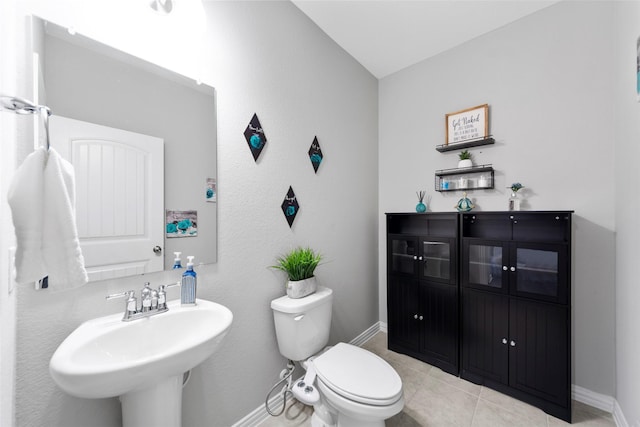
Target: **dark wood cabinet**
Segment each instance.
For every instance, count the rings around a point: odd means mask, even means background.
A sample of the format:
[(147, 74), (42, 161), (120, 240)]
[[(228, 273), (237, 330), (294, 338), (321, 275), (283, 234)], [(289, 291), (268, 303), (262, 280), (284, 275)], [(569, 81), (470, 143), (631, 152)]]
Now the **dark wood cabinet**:
[(548, 413), (566, 421), (571, 421), (570, 283), (572, 211), (440, 213), (415, 214), (387, 214), (387, 296), (389, 349), (417, 358), (470, 381), (487, 386), (536, 406)]
[(389, 348), (394, 351), (409, 355), (439, 367), (443, 370), (457, 375), (459, 368), (459, 341), (458, 337), (459, 325), (457, 242), (458, 215), (454, 213), (441, 214), (387, 214), (388, 274), (387, 291), (388, 325)]
[(473, 214), (463, 214), (461, 221), (461, 286), (461, 334), (462, 356), (461, 377), (476, 383), (488, 386), (537, 406), (554, 416), (571, 422), (570, 377), (570, 260), (571, 212), (481, 212)]

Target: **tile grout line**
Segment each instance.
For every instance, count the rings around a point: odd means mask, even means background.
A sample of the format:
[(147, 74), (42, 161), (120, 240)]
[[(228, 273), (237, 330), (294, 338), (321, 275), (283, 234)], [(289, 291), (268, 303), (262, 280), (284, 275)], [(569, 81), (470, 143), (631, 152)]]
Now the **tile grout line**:
[(472, 415), (470, 427), (473, 427), (475, 418), (480, 401), (480, 393), (479, 393), (476, 400), (476, 405), (474, 409), (473, 415)]

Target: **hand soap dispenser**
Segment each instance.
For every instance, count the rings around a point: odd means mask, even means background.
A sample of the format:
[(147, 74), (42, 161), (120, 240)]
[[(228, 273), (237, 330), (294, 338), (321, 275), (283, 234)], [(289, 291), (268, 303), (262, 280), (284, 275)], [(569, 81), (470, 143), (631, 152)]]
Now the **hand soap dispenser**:
[(196, 305), (197, 275), (193, 268), (193, 260), (194, 256), (187, 256), (188, 260), (187, 267), (186, 271), (183, 273), (181, 281), (181, 305)]
[(173, 269), (181, 269), (182, 267), (181, 260), (180, 258), (181, 252), (174, 252), (175, 257), (174, 262)]

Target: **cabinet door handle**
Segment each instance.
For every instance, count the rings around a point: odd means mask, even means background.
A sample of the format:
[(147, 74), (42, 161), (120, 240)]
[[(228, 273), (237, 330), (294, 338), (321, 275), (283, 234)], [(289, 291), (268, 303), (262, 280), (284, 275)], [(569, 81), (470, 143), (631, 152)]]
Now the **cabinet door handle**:
[(421, 314), (419, 317), (419, 320), (423, 320), (423, 316)]
[(506, 266), (504, 266), (502, 267), (503, 271), (507, 271), (508, 269), (508, 267)]
[(512, 272), (515, 272), (516, 271), (516, 267), (512, 267), (514, 266), (510, 267), (510, 271)]
[(421, 262), (423, 259), (423, 257), (421, 256), (418, 258)]
[(414, 316), (414, 319), (418, 319), (418, 315), (416, 313)]
[(415, 261), (416, 260), (419, 258), (416, 256), (413, 257)]
[(513, 340), (510, 341), (510, 346), (513, 347), (517, 346), (516, 345), (516, 342)]
[(506, 345), (508, 341), (507, 340), (506, 338), (502, 338), (502, 344)]

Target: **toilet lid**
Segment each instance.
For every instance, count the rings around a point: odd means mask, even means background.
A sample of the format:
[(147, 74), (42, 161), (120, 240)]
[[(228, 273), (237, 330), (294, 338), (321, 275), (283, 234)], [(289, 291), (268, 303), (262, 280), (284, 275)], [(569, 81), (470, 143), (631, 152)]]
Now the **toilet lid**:
[(381, 406), (395, 403), (402, 394), (402, 382), (396, 371), (384, 360), (378, 356), (368, 351), (347, 343), (339, 343), (313, 360), (318, 378), (335, 392), (347, 398), (357, 402)]

